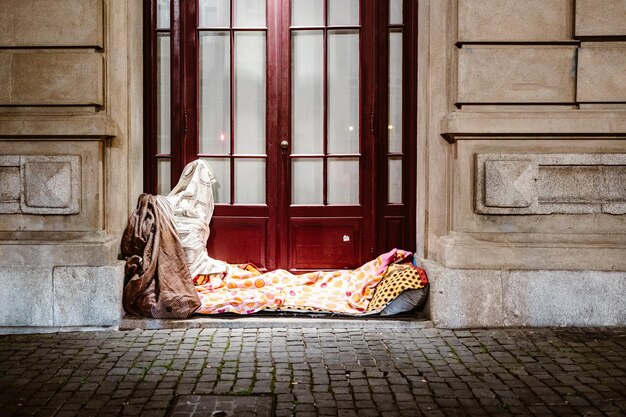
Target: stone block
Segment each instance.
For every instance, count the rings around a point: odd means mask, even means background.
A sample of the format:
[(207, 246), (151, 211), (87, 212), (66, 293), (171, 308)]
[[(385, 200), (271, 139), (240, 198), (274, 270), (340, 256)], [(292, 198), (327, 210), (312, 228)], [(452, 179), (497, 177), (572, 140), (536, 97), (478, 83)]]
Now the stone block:
[[(48, 138), (30, 137), (29, 138), (0, 140), (0, 167), (7, 166), (6, 157), (16, 160), (10, 165), (20, 170), (20, 197), (17, 202), (0, 202), (0, 227), (0, 232), (10, 233), (12, 237), (17, 233), (62, 231), (67, 232), (83, 232), (103, 230), (103, 200), (104, 190), (103, 151), (104, 143), (100, 140), (86, 139), (72, 140), (53, 140)], [(36, 240), (44, 240), (48, 238), (35, 237)]]
[(0, 47), (90, 46), (103, 47), (103, 5), (102, 0), (1, 0), (0, 5)]
[(54, 326), (108, 326), (117, 325), (121, 317), (123, 281), (124, 277), (124, 262), (118, 262), (114, 265), (97, 267), (78, 266), (72, 267), (55, 267), (53, 271), (53, 278)]
[(601, 46), (584, 46), (579, 50), (578, 57), (577, 101), (582, 102), (626, 102), (626, 60), (626, 43), (608, 43)]
[(536, 195), (537, 167), (532, 161), (526, 160), (511, 161), (503, 160), (485, 161), (485, 205), (492, 207), (528, 207), (533, 204)]
[(505, 42), (509, 41), (522, 42), (569, 41), (572, 37), (571, 23), (573, 11), (572, 2), (568, 0), (552, 0), (547, 2), (543, 0), (459, 0), (458, 7), (458, 29), (460, 42)]
[(499, 326), (503, 325), (502, 304), (501, 271), (493, 270), (457, 270), (445, 268), (438, 264), (431, 261), (424, 260), (424, 266), (427, 272), (430, 284), (429, 298), (431, 318), (435, 326), (447, 328), (459, 328), (493, 326)]
[(13, 326), (51, 326), (53, 322), (52, 276), (52, 269), (47, 267), (17, 266), (0, 267), (0, 327)]
[(6, 86), (0, 88), (0, 105), (103, 105), (103, 58), (100, 53), (86, 52), (38, 52), (6, 49), (0, 51), (0, 76), (5, 82)]
[(575, 47), (555, 46), (548, 47), (538, 46), (533, 47), (507, 46), (466, 46), (458, 50), (458, 104), (503, 103), (571, 103), (575, 102), (576, 51)]
[(579, 38), (592, 37), (590, 38), (605, 37), (626, 36), (626, 0), (576, 0), (575, 13), (575, 37)]
[(574, 214), (597, 213), (626, 214), (626, 154), (529, 154), (520, 153), (516, 154), (476, 154), (475, 189), (475, 211), (480, 214)]
[(39, 214), (77, 214), (80, 210), (81, 179), (80, 170), (80, 157), (76, 155), (67, 155), (63, 156), (21, 156), (22, 163), (23, 187), (24, 191), (21, 200), (21, 209), (22, 213)]
[(512, 271), (503, 273), (503, 296), (506, 325), (514, 326), (623, 326), (626, 322), (626, 272), (570, 271)]

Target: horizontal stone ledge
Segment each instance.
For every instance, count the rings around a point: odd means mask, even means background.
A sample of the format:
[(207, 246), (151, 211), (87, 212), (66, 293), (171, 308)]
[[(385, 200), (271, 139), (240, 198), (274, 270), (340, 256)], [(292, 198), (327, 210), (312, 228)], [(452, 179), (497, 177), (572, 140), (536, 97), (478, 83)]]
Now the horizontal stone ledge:
[(108, 236), (100, 241), (92, 240), (76, 240), (38, 241), (34, 240), (28, 241), (0, 241), (0, 266), (26, 266), (53, 266), (58, 265), (77, 266), (100, 266), (109, 264), (117, 260), (120, 242), (119, 238)]
[(35, 138), (50, 137), (58, 138), (63, 137), (71, 137), (73, 140), (83, 138), (105, 138), (119, 136), (120, 132), (118, 125), (113, 119), (107, 116), (83, 116), (85, 115), (77, 116), (68, 115), (58, 116), (12, 116), (0, 116), (0, 137), (5, 138), (18, 138), (31, 137)]
[(588, 139), (599, 138), (603, 139), (612, 138), (622, 139), (626, 137), (626, 111), (594, 111), (578, 110), (555, 112), (547, 111), (509, 112), (465, 112), (461, 111), (450, 113), (442, 120), (441, 129), (441, 136), (452, 143), (458, 140), (471, 139), (485, 139), (485, 137), (522, 139), (526, 138), (549, 137), (556, 139), (581, 138)]
[(523, 234), (519, 234), (517, 241), (494, 241), (482, 240), (479, 235), (466, 233), (453, 233), (447, 236), (440, 237), (436, 243), (436, 260), (446, 267), (458, 269), (528, 270), (540, 269), (549, 270), (585, 270), (608, 271), (626, 271), (626, 259), (623, 255), (626, 251), (626, 242), (610, 238), (605, 242), (582, 241), (578, 243), (557, 242), (553, 241), (544, 242), (533, 240), (523, 241)]

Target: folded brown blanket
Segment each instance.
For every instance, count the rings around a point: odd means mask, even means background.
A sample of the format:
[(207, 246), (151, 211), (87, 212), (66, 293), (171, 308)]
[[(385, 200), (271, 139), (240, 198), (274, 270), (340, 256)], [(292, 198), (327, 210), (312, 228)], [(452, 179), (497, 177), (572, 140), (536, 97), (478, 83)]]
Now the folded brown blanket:
[(185, 254), (171, 219), (159, 207), (156, 196), (143, 193), (139, 198), (136, 208), (130, 217), (121, 241), (121, 252), (126, 260), (123, 305), (126, 313), (157, 318), (186, 318), (193, 314), (200, 305), (185, 259)]

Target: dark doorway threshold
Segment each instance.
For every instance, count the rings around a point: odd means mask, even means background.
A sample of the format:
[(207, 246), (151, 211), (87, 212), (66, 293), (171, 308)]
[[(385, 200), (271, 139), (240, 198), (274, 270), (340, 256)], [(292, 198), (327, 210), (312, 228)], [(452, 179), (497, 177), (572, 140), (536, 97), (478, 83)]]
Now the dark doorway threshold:
[(119, 326), (120, 330), (142, 329), (147, 330), (170, 329), (203, 328), (254, 328), (265, 327), (288, 328), (370, 328), (374, 329), (389, 328), (429, 328), (434, 327), (424, 311), (389, 316), (350, 316), (335, 314), (313, 313), (277, 312), (260, 312), (249, 315), (223, 314), (219, 315), (196, 315), (187, 319), (159, 319), (131, 316), (127, 315), (122, 318)]

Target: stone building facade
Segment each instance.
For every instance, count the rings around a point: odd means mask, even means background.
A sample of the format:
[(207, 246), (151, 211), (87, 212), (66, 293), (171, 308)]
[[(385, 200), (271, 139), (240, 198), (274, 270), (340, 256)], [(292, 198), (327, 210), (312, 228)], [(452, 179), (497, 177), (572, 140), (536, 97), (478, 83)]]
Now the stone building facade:
[[(432, 282), (428, 311), (435, 325), (445, 327), (579, 325), (626, 325), (626, 50), (626, 0), (418, 0), (417, 200), (417, 256), (423, 259)], [(0, 3), (0, 326), (42, 329), (116, 326), (121, 316), (122, 262), (117, 259), (120, 235), (142, 187), (143, 109), (142, 0), (5, 0)]]

